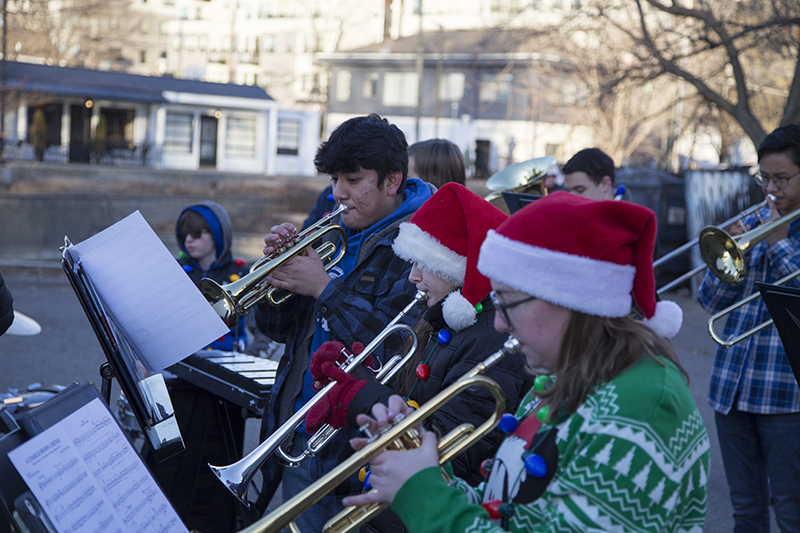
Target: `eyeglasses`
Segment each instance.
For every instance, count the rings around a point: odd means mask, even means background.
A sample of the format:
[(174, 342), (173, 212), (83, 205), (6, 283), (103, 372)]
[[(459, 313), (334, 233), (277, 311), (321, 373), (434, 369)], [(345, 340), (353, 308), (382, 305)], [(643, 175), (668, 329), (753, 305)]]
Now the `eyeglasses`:
[(537, 297), (532, 296), (510, 303), (501, 302), (495, 291), (491, 291), (490, 296), (491, 300), (494, 305), (500, 312), (505, 324), (511, 327), (511, 322), (508, 313), (508, 309), (510, 309), (533, 300), (537, 299)]
[(759, 172), (753, 176), (757, 184), (762, 187), (766, 187), (771, 181), (775, 186), (776, 188), (781, 189), (785, 188), (787, 185), (789, 180), (798, 175), (800, 171), (790, 176), (786, 177), (773, 177), (767, 176)]

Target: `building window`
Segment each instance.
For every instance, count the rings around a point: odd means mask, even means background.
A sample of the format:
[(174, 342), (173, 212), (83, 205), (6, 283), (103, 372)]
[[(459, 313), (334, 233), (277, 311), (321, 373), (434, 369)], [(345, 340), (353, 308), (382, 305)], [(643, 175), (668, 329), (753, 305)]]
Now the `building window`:
[(465, 79), (465, 73), (456, 72), (443, 74), (439, 79), (439, 85), (438, 96), (440, 101), (460, 101), (464, 97)]
[(297, 155), (299, 151), (301, 127), (300, 121), (296, 120), (278, 120), (277, 147), (277, 153), (280, 155)]
[(335, 93), (336, 101), (345, 102), (350, 100), (351, 86), (351, 73), (346, 70), (336, 72), (336, 80)]
[(480, 101), (485, 102), (494, 102), (501, 103), (507, 101), (511, 90), (512, 75), (508, 74), (501, 76), (490, 74), (483, 74), (481, 77), (481, 82), (479, 94)]
[(140, 52), (140, 63), (146, 63), (147, 61), (146, 55), (146, 51), (142, 50)]
[(294, 48), (295, 36), (292, 34), (287, 34), (286, 37), (286, 52), (288, 53), (292, 53)]
[(193, 115), (189, 114), (185, 114), (167, 113), (166, 117), (165, 132), (165, 144), (164, 148), (166, 153), (187, 154), (192, 152)]
[(363, 94), (363, 98), (373, 98), (377, 96), (378, 82), (380, 77), (378, 73), (373, 72), (364, 77)]
[(227, 117), (226, 148), (226, 155), (232, 157), (247, 157), (251, 158), (255, 157), (256, 152), (255, 148), (256, 140), (256, 118)]
[(264, 53), (273, 53), (275, 50), (275, 37), (272, 35), (267, 35), (260, 39), (262, 43)]
[(382, 103), (387, 106), (413, 107), (417, 105), (418, 97), (418, 75), (414, 72), (392, 72), (385, 75), (383, 87), (383, 96)]

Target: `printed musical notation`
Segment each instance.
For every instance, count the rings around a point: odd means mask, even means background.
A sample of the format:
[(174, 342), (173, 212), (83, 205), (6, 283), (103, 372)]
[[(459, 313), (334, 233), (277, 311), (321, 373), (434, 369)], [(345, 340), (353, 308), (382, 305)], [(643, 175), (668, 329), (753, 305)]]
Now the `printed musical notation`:
[(10, 459), (59, 532), (92, 533), (97, 532), (186, 533), (186, 529), (138, 455), (128, 442), (107, 408), (100, 399), (95, 399), (56, 424), (9, 453)]

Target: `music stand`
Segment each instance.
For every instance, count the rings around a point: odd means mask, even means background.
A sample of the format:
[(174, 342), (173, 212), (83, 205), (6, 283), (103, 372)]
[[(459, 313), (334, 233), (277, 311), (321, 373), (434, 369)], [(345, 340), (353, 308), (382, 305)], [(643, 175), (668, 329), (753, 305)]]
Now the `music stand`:
[(756, 286), (760, 292), (777, 329), (796, 380), (800, 385), (800, 289), (777, 285), (757, 282)]
[(511, 214), (513, 214), (523, 207), (543, 197), (539, 195), (524, 193), (516, 193), (504, 191), (502, 195)]
[(183, 451), (185, 448), (166, 386), (160, 373), (149, 377), (144, 377), (142, 365), (126, 340), (121, 328), (114, 322), (105, 310), (102, 302), (86, 272), (70, 253), (72, 244), (66, 236), (62, 252), (62, 266), (84, 310), (106, 356), (107, 362), (101, 366), (100, 371), (103, 382), (101, 393), (107, 405), (110, 403), (110, 385), (112, 377), (116, 377), (121, 388), (140, 427), (151, 445), (157, 461), (161, 462)]

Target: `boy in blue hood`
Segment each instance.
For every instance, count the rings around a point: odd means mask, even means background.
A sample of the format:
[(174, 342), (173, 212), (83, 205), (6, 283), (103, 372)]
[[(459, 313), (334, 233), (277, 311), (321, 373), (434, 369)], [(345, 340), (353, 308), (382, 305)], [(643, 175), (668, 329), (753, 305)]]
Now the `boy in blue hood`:
[[(338, 264), (327, 273), (317, 253), (310, 249), (307, 256), (296, 256), (271, 273), (267, 281), (277, 288), (288, 290), (298, 295), (279, 307), (260, 303), (255, 312), (256, 325), (266, 336), (286, 346), (262, 421), (262, 438), (271, 434), (316, 393), (308, 366), (310, 357), (324, 341), (337, 340), (349, 347), (357, 340), (367, 345), (413, 298), (415, 287), (407, 280), (411, 265), (395, 255), (391, 247), (400, 227), (432, 194), (432, 187), (418, 179), (407, 179), (408, 167), (407, 142), (401, 130), (375, 114), (353, 118), (338, 126), (317, 151), (315, 164), (318, 171), (331, 176), (334, 201), (349, 208), (340, 221), (347, 235), (346, 255)], [(352, 452), (347, 441), (358, 433), (343, 429), (318, 455), (302, 462), (298, 468), (284, 469), (273, 456), (267, 461), (259, 507), (264, 508), (282, 479), (284, 502), (320, 477)], [(295, 522), (301, 531), (316, 531), (341, 508), (341, 496), (362, 489), (358, 480), (342, 483), (335, 493), (325, 497)], [(270, 253), (295, 229), (290, 223), (273, 226), (265, 241), (264, 254)], [(309, 436), (302, 425), (292, 435), (284, 449), (295, 456), (305, 449)], [(403, 339), (396, 334), (372, 355), (383, 362), (383, 354), (400, 353)]]
[[(232, 238), (232, 227), (228, 213), (220, 204), (208, 200), (186, 207), (181, 213), (176, 224), (176, 237), (181, 251), (178, 261), (195, 284), (199, 285), (201, 278), (208, 277), (222, 285), (235, 281), (248, 272), (248, 266), (244, 260), (239, 258), (234, 259), (231, 252)], [(236, 327), (231, 329), (228, 334), (211, 343), (207, 348), (225, 351), (243, 351), (247, 344), (246, 325), (246, 317), (242, 317)]]

